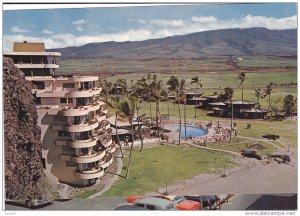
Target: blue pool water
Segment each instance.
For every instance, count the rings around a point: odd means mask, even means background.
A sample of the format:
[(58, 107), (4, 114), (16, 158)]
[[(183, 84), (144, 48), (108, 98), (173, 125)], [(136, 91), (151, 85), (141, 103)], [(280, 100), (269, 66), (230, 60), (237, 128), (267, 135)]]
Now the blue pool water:
[[(186, 137), (185, 134), (185, 128), (183, 124), (181, 127), (181, 138), (197, 137), (202, 136), (208, 134), (208, 130), (197, 127), (191, 126), (186, 126)], [(179, 125), (177, 126), (177, 125), (173, 127), (177, 129), (175, 130), (179, 130)]]

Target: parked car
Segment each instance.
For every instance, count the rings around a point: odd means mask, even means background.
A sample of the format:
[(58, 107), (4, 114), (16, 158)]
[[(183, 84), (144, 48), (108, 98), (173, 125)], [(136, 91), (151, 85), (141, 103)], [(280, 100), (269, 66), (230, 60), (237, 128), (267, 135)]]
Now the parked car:
[(144, 196), (134, 196), (130, 197), (127, 197), (126, 199), (127, 203), (133, 203), (139, 199), (144, 198)]
[(194, 196), (185, 196), (186, 199), (189, 200), (195, 201), (200, 203), (201, 207), (201, 209), (212, 210), (218, 209), (217, 208), (217, 206), (220, 200), (220, 198), (216, 195), (196, 195)]
[(128, 211), (143, 210), (141, 211), (146, 210), (150, 210), (144, 207), (141, 207), (136, 205), (130, 204), (125, 204), (120, 206), (119, 206), (113, 210), (125, 210), (123, 211), (130, 210)]
[(175, 204), (177, 209), (182, 210), (197, 210), (201, 209), (201, 207), (200, 203), (195, 201), (189, 200), (188, 200), (183, 196), (163, 196), (160, 198), (166, 199), (171, 201)]
[(50, 200), (44, 199), (29, 199), (31, 200), (26, 200), (25, 203), (26, 206), (30, 208), (33, 208), (41, 206), (48, 204), (52, 203), (51, 202)]
[(262, 157), (259, 155), (258, 155), (256, 151), (249, 149), (245, 149), (247, 150), (243, 150), (241, 154), (245, 157), (254, 158), (256, 158), (258, 160), (262, 160)]
[(138, 199), (135, 203), (134, 201), (134, 205), (144, 208), (148, 209), (149, 210), (177, 210), (176, 206), (175, 205), (172, 201), (160, 198), (152, 197), (144, 197), (146, 198)]

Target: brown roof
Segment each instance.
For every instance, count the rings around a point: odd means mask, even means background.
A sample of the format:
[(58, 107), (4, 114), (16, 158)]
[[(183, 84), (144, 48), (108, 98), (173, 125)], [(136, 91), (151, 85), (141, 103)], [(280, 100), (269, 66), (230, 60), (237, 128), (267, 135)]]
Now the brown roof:
[(16, 52), (45, 52), (45, 47), (44, 43), (29, 43), (25, 42), (24, 44), (24, 42), (20, 43), (21, 42), (15, 42), (13, 47), (13, 51)]
[(268, 111), (261, 109), (252, 108), (252, 109), (242, 111), (245, 113), (267, 113)]
[(247, 101), (235, 100), (237, 101), (234, 101), (230, 102), (232, 101), (227, 101), (224, 103), (229, 104), (233, 103), (235, 105), (250, 105), (251, 104), (252, 105), (257, 103), (251, 101)]
[(202, 96), (205, 98), (209, 98), (218, 99), (219, 97), (219, 95), (208, 95), (206, 96)]
[(209, 103), (209, 105), (216, 106), (225, 106), (226, 104), (222, 102), (216, 102), (214, 103)]

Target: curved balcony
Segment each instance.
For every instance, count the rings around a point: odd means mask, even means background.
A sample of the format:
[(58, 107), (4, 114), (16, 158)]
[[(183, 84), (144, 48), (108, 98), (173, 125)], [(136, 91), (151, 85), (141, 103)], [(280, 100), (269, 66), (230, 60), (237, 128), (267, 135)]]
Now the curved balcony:
[(96, 116), (96, 117), (99, 122), (106, 120), (106, 114), (100, 114), (102, 115)]
[(95, 95), (100, 94), (101, 90), (100, 88), (95, 88), (88, 90), (78, 91), (70, 90), (66, 95), (66, 97), (75, 98), (87, 97), (91, 97)]
[(83, 140), (69, 141), (68, 142), (68, 146), (74, 148), (85, 148), (95, 146), (97, 143), (97, 139), (93, 138), (87, 140)]
[(73, 98), (79, 98), (84, 97), (82, 98), (92, 97), (95, 95), (100, 94), (101, 90), (100, 88), (94, 88), (92, 89), (83, 91), (79, 91), (62, 89), (56, 89), (51, 91), (41, 90), (36, 91), (36, 96), (39, 97), (47, 97), (54, 98), (52, 97), (66, 98), (64, 97)]
[(113, 157), (112, 154), (107, 154), (109, 155), (106, 155), (104, 159), (100, 162), (100, 166), (104, 169), (111, 165), (113, 161)]
[(107, 136), (107, 133), (105, 129), (98, 129), (96, 133), (93, 134), (93, 136), (97, 139), (101, 141)]
[(110, 145), (107, 149), (108, 152), (112, 154), (116, 151), (116, 145), (114, 144), (112, 145)]
[(112, 143), (112, 138), (108, 138), (110, 139), (106, 139), (103, 141), (100, 140), (102, 145), (106, 147), (107, 149)]
[(103, 113), (106, 114), (108, 113), (108, 110), (106, 109), (104, 109), (100, 111)]
[(60, 155), (60, 159), (68, 161), (71, 161), (77, 163), (90, 163), (95, 162), (100, 160), (105, 157), (106, 151), (99, 151), (101, 152), (96, 152), (90, 155), (81, 155), (77, 156), (71, 155)]
[(91, 179), (98, 178), (104, 175), (104, 168), (100, 166), (101, 167), (90, 169), (92, 170), (86, 170), (82, 171), (78, 170), (76, 172), (76, 176), (81, 179)]
[(20, 64), (16, 64), (14, 65), (20, 69), (34, 69), (32, 68), (37, 69), (45, 68), (50, 69), (58, 69), (59, 67), (59, 65), (55, 64), (33, 64), (27, 63), (24, 63)]
[(88, 106), (83, 106), (76, 108), (69, 107), (63, 108), (60, 112), (59, 110), (58, 115), (67, 116), (77, 116), (88, 115), (89, 113), (90, 112), (95, 111), (99, 109), (100, 109), (100, 103), (94, 103), (96, 104), (86, 105)]
[(79, 125), (63, 125), (53, 124), (52, 126), (52, 130), (60, 130), (68, 132), (80, 132), (89, 131), (95, 129), (99, 126), (99, 123), (97, 119), (93, 119), (95, 120), (90, 120), (88, 123)]

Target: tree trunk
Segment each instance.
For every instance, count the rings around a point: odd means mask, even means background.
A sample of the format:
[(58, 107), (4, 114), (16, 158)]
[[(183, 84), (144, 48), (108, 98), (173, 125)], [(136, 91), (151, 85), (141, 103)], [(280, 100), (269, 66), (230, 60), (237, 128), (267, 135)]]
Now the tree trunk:
[(185, 134), (185, 139), (187, 139), (187, 135), (186, 126), (186, 97), (184, 100), (184, 120)]
[(141, 142), (141, 147), (140, 152), (142, 152), (144, 144), (143, 143), (143, 137), (141, 132), (140, 119), (138, 111), (138, 109), (136, 109), (137, 113), (137, 117), (139, 130), (139, 135)]
[(159, 100), (156, 100), (156, 123), (158, 138), (159, 136), (159, 129), (158, 131), (159, 125)]
[(179, 118), (179, 146), (181, 143), (181, 113), (180, 106), (180, 102), (178, 99), (178, 104)]
[(117, 141), (120, 148), (121, 155), (122, 159), (124, 157), (122, 148), (119, 137), (118, 133), (117, 122), (117, 111), (115, 114), (115, 125), (116, 129), (115, 127), (116, 131)]
[(167, 103), (168, 111), (168, 120), (169, 118), (169, 99), (167, 99)]
[(271, 102), (270, 101), (270, 93), (269, 96), (269, 105), (268, 110), (270, 111)]
[(133, 124), (131, 120), (131, 126), (132, 132), (131, 136), (132, 134), (132, 140), (131, 144), (129, 157), (127, 167), (125, 178), (128, 179), (129, 175), (129, 171), (131, 163), (132, 152), (134, 140), (134, 133)]
[(149, 107), (150, 111), (151, 123), (153, 123), (152, 116), (152, 109), (150, 97), (150, 92), (148, 95), (148, 99)]
[(242, 102), (243, 100), (243, 83), (242, 85)]

